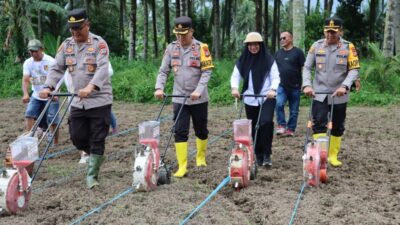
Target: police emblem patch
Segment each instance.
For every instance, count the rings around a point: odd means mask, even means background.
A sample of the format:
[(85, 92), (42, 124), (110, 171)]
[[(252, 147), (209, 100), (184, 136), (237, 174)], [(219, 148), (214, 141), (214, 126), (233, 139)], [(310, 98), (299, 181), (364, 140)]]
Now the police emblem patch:
[(209, 50), (207, 46), (203, 46), (202, 48), (206, 57), (209, 57), (210, 55), (210, 54)]
[(73, 48), (72, 47), (68, 47), (66, 50), (67, 53), (72, 53), (73, 52)]

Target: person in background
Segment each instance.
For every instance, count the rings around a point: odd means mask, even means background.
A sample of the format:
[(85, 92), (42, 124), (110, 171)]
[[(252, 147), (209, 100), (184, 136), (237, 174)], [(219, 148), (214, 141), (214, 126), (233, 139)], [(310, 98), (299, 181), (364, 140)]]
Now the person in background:
[[(29, 40), (28, 47), (27, 47), (31, 57), (26, 60), (23, 65), (23, 70), (22, 89), (23, 93), (22, 102), (28, 104), (25, 113), (25, 129), (28, 133), (32, 128), (36, 119), (37, 119), (47, 103), (48, 99), (39, 97), (39, 92), (43, 89), (45, 81), (48, 75), (49, 69), (52, 63), (54, 63), (54, 58), (44, 53), (44, 48), (41, 42), (36, 39)], [(47, 130), (49, 124), (53, 133), (59, 121), (59, 118), (54, 116), (58, 110), (59, 106), (58, 100), (53, 100), (39, 125), (39, 130)], [(57, 145), (59, 141), (59, 132), (57, 131), (54, 137), (53, 144)], [(29, 96), (29, 92), (28, 90), (31, 85), (32, 91), (32, 96)], [(47, 134), (48, 141), (51, 141), (51, 135)], [(50, 124), (53, 119), (54, 119), (54, 123)]]
[[(277, 98), (276, 111), (277, 125), (276, 134), (279, 135), (293, 136), (296, 129), (299, 110), (302, 81), (302, 70), (305, 60), (304, 52), (300, 49), (294, 46), (293, 45), (293, 36), (290, 32), (286, 31), (281, 33), (280, 38), (281, 49), (276, 52), (275, 59), (279, 70), (280, 78), (280, 84), (277, 90)], [(284, 108), (287, 101), (289, 102), (289, 116), (288, 121), (286, 121)]]
[[(262, 95), (266, 97), (262, 98), (246, 97), (244, 99), (246, 114), (248, 119), (252, 120), (252, 129), (253, 141), (255, 138), (255, 129), (258, 118), (259, 111), (263, 110), (260, 118), (256, 144), (255, 149), (256, 158), (258, 166), (272, 166), (272, 161), (271, 157), (274, 126), (273, 118), (276, 102), (276, 91), (280, 81), (278, 68), (273, 58), (267, 51), (266, 47), (260, 34), (256, 32), (248, 33), (244, 42), (245, 45), (242, 53), (235, 65), (231, 78), (231, 92), (232, 96), (239, 99), (241, 95)], [(239, 86), (240, 80), (243, 80), (243, 88), (239, 93)]]

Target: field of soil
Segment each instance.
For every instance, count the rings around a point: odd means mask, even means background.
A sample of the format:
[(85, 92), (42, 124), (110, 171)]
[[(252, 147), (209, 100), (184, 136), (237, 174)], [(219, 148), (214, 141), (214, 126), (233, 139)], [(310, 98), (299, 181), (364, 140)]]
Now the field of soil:
[[(308, 108), (302, 107), (295, 137), (274, 137), (273, 148), (273, 166), (269, 168), (259, 168), (257, 180), (251, 181), (250, 186), (238, 192), (229, 185), (222, 188), (187, 224), (235, 224), (239, 225), (248, 224), (259, 225), (263, 224), (334, 225), (379, 225), (400, 225), (400, 219), (400, 106), (388, 107), (349, 107), (347, 113), (346, 128), (340, 156), (344, 166), (338, 168), (328, 167), (329, 182), (317, 188), (305, 188), (292, 221), (291, 219), (303, 181), (302, 172), (302, 154), (306, 131), (305, 127)], [(159, 186), (156, 191), (135, 193), (132, 189), (134, 153), (138, 141), (137, 124), (143, 121), (154, 119), (161, 105), (147, 104), (135, 104), (116, 102), (113, 107), (119, 122), (119, 134), (108, 138), (106, 144), (107, 161), (103, 164), (100, 174), (100, 187), (93, 190), (86, 190), (86, 164), (78, 164), (80, 154), (73, 149), (68, 134), (68, 128), (65, 119), (61, 128), (61, 145), (50, 149), (48, 155), (52, 157), (44, 161), (34, 182), (32, 196), (27, 209), (15, 215), (0, 215), (0, 224), (16, 225), (37, 224), (70, 224), (76, 222), (83, 224), (136, 224), (145, 225), (178, 224), (198, 205), (209, 195), (228, 174), (228, 163), (232, 134), (229, 130), (238, 113), (233, 106), (227, 107), (209, 106), (209, 144), (207, 160), (208, 166), (204, 168), (196, 168), (194, 159), (195, 149), (193, 133), (191, 129), (189, 175), (181, 179), (172, 178), (171, 184)], [(6, 147), (23, 131), (24, 112), (25, 107), (19, 99), (2, 99), (0, 103), (0, 140), (1, 146), (0, 159), (4, 159)], [(161, 135), (161, 150), (163, 155), (171, 126), (171, 106), (168, 105), (162, 116)], [(176, 160), (172, 143), (166, 154), (166, 164), (176, 169)], [(94, 213), (87, 213), (96, 208), (100, 209)], [(110, 204), (106, 203), (115, 200)]]

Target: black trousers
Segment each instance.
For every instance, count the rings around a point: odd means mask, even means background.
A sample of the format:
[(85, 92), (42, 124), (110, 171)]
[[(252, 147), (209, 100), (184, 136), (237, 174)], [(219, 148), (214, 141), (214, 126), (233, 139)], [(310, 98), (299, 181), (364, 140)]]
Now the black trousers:
[[(313, 133), (326, 133), (327, 129), (328, 118), (332, 105), (328, 105), (326, 97), (325, 102), (320, 102), (313, 99), (312, 115), (313, 113)], [(332, 129), (331, 134), (338, 137), (343, 135), (345, 128), (345, 123), (347, 103), (343, 103), (341, 104), (335, 104), (333, 110), (332, 125)]]
[(99, 155), (103, 155), (105, 148), (105, 138), (107, 137), (109, 130), (111, 118), (111, 105), (108, 105), (99, 107), (86, 110), (73, 107), (71, 107), (69, 120), (68, 118), (70, 136), (71, 140), (76, 148), (84, 151), (89, 154), (91, 153)]
[[(262, 106), (262, 110), (259, 123), (259, 126), (255, 148), (255, 153), (258, 161), (262, 162), (264, 158), (270, 156), (272, 153), (272, 146), (274, 126), (273, 119), (276, 103), (276, 99), (267, 99)], [(253, 142), (255, 139), (255, 128), (257, 123), (260, 107), (261, 106), (255, 106), (245, 105), (246, 113), (248, 119), (252, 120), (252, 130)]]
[(178, 119), (177, 116), (180, 108), (183, 104), (173, 103), (174, 118), (174, 122), (177, 119), (175, 130), (175, 143), (182, 142), (187, 142), (189, 133), (190, 123), (190, 117), (192, 117), (193, 127), (196, 135), (199, 139), (204, 140), (208, 138), (208, 134), (209, 132), (207, 128), (208, 114), (208, 102), (192, 105), (184, 105), (181, 113)]

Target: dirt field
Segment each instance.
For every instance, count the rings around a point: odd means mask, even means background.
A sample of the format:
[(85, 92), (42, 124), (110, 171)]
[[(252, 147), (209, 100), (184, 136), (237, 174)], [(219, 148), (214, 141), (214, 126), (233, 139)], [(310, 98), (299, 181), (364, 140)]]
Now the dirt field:
[[(71, 146), (65, 121), (61, 129), (61, 146), (50, 149), (49, 155), (64, 150), (64, 153), (45, 161), (33, 185), (32, 197), (27, 210), (12, 216), (0, 215), (0, 224), (69, 224), (78, 220), (91, 210), (114, 198), (119, 198), (98, 212), (87, 216), (81, 224), (179, 224), (191, 210), (201, 203), (228, 174), (229, 147), (232, 137), (231, 133), (215, 139), (230, 127), (237, 114), (233, 107), (210, 107), (209, 118), (210, 141), (207, 167), (198, 169), (192, 157), (189, 163), (189, 175), (182, 179), (173, 179), (170, 185), (159, 186), (156, 191), (145, 193), (122, 193), (131, 188), (132, 180), (133, 153), (138, 137), (136, 127), (139, 122), (154, 119), (160, 106), (117, 103), (113, 107), (118, 119), (120, 135), (109, 137), (106, 146), (108, 159), (103, 166), (100, 175), (100, 188), (88, 191), (85, 186), (86, 166), (78, 164), (79, 156), (77, 151), (68, 150)], [(316, 188), (305, 188), (293, 224), (328, 224), (332, 225), (345, 224), (362, 224), (366, 225), (389, 224), (400, 225), (400, 140), (400, 106), (374, 108), (366, 107), (349, 107), (345, 133), (340, 158), (344, 164), (341, 168), (328, 168), (329, 183)], [(275, 138), (273, 145), (273, 165), (271, 169), (259, 168), (258, 178), (250, 183), (249, 187), (239, 192), (234, 191), (229, 185), (225, 187), (199, 211), (199, 212), (188, 224), (288, 224), (292, 215), (298, 195), (303, 182), (301, 157), (304, 145), (307, 108), (301, 108), (298, 129), (294, 138)], [(24, 106), (19, 99), (0, 100), (0, 142), (2, 146), (0, 158), (4, 158), (6, 146), (22, 132)], [(171, 124), (171, 107), (168, 105), (163, 115), (167, 117), (162, 124), (162, 140), (161, 147), (165, 145)], [(172, 166), (176, 164), (174, 151), (171, 147), (166, 154), (167, 164)], [(194, 150), (193, 130), (191, 132), (190, 149)]]

